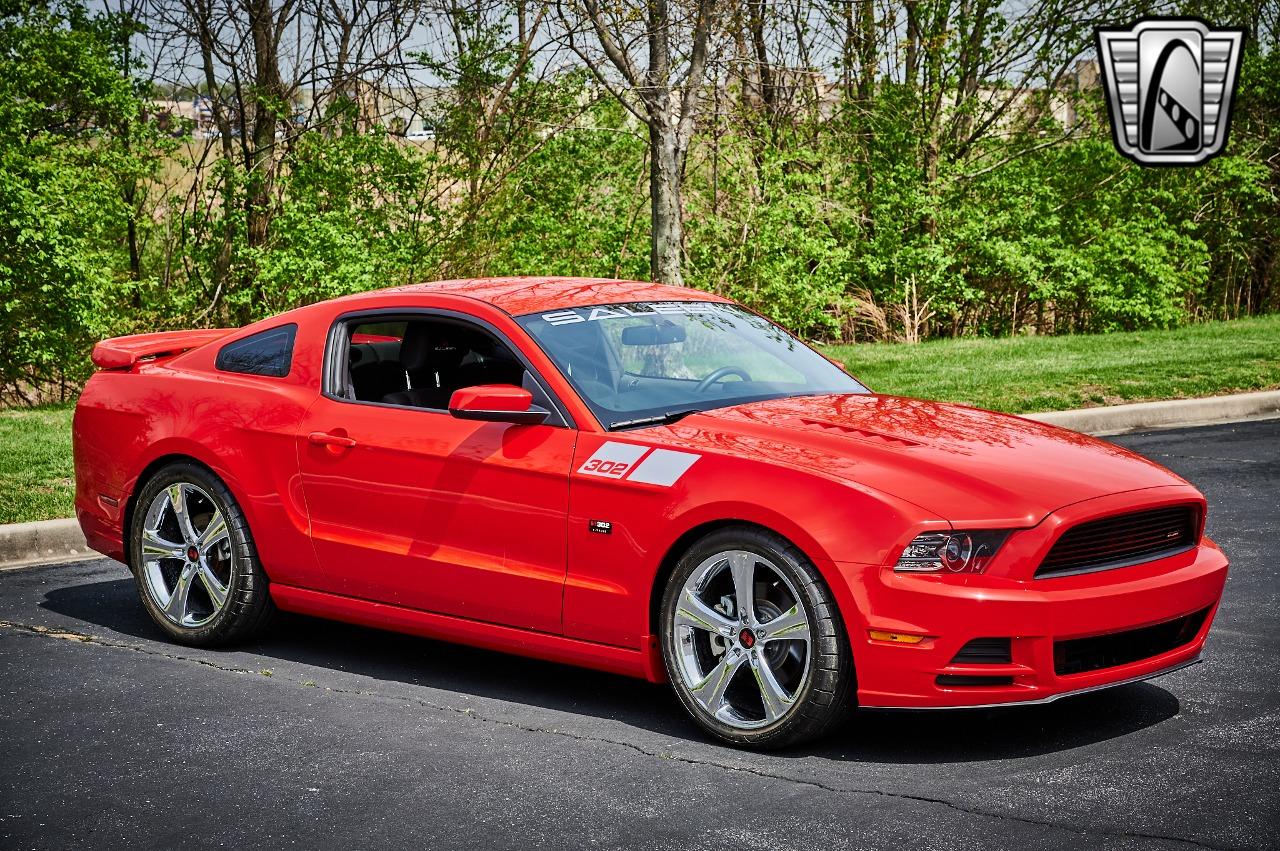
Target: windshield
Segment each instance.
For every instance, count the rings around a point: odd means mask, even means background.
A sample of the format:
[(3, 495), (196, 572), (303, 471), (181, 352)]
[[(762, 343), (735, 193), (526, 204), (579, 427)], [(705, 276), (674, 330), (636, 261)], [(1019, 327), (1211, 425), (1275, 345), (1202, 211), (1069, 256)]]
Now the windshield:
[(516, 320), (535, 338), (607, 428), (614, 429), (673, 420), (684, 414), (753, 401), (800, 395), (868, 392), (866, 388), (822, 356), (774, 324), (736, 305), (706, 302), (640, 302), (576, 308), (522, 316)]

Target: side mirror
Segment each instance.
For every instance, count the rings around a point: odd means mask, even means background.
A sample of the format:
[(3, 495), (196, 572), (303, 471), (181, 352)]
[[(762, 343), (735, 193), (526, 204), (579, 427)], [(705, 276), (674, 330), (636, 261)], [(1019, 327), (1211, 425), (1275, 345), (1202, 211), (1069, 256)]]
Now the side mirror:
[(549, 411), (533, 405), (531, 392), (515, 385), (495, 384), (474, 386), (457, 389), (451, 396), (449, 403), (449, 411), (452, 416), (463, 419), (524, 424), (535, 424), (543, 422), (549, 415)]

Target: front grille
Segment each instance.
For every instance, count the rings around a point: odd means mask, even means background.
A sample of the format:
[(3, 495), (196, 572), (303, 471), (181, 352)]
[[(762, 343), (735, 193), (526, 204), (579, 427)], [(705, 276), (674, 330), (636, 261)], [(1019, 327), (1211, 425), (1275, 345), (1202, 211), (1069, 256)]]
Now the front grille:
[(1151, 626), (1086, 638), (1054, 641), (1054, 671), (1060, 675), (1077, 674), (1127, 664), (1156, 656), (1187, 644), (1195, 638), (1209, 613), (1208, 607), (1192, 614)]
[(971, 640), (962, 647), (952, 660), (951, 664), (1006, 664), (1011, 662), (1011, 642), (1009, 638), (985, 637)]
[(1165, 557), (1190, 549), (1195, 543), (1199, 525), (1199, 512), (1195, 506), (1180, 505), (1108, 517), (1083, 523), (1068, 530), (1059, 538), (1036, 571), (1036, 578), (1055, 577), (1128, 566)]

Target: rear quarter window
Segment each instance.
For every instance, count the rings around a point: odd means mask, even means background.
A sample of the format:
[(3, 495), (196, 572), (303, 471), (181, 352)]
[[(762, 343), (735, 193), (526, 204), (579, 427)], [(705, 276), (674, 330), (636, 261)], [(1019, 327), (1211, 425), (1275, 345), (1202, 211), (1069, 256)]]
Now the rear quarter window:
[(228, 372), (275, 377), (283, 377), (289, 374), (297, 325), (289, 324), (258, 333), (225, 345), (220, 349), (215, 364), (217, 369)]

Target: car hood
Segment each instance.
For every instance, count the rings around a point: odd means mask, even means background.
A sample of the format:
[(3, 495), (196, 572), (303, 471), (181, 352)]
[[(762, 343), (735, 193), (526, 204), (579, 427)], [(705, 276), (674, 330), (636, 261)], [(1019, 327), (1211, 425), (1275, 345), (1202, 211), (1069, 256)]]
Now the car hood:
[(1032, 526), (1056, 509), (1095, 497), (1187, 482), (1159, 465), (1118, 446), (1076, 432), (1017, 417), (956, 405), (886, 395), (853, 394), (797, 397), (746, 404), (699, 413), (668, 427), (674, 441), (689, 447), (733, 452), (821, 472), (906, 500), (960, 526), (967, 523)]

